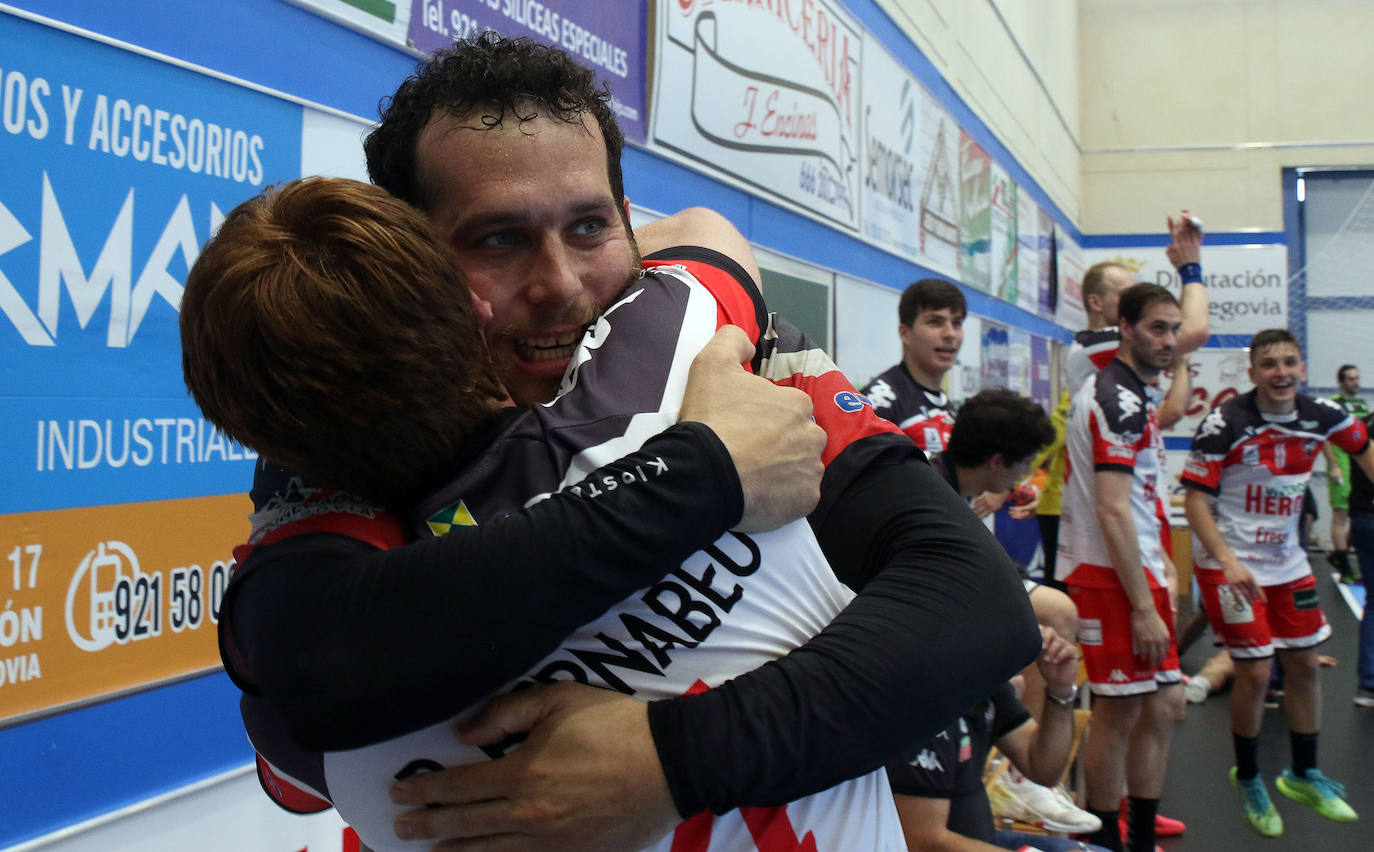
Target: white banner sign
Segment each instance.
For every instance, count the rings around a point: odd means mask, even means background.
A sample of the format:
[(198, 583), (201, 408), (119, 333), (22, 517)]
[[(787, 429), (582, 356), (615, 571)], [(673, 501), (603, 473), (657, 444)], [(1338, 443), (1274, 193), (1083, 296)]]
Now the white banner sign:
[(717, 0), (660, 0), (652, 141), (744, 183), (753, 185), (851, 230), (858, 230), (860, 186), (858, 98), (863, 54), (863, 32), (838, 3), (816, 0), (806, 3), (809, 14), (783, 4), (767, 6)]
[(1060, 325), (1075, 331), (1086, 327), (1086, 316), (1082, 296), (1082, 277), (1086, 268), (1083, 257), (1083, 251), (1062, 228), (1056, 225), (1055, 230), (1058, 278), (1058, 298), (1054, 320)]
[[(1248, 335), (1267, 328), (1288, 327), (1287, 247), (1283, 245), (1209, 246), (1204, 243), (1201, 260), (1208, 293), (1211, 333)], [(1177, 294), (1181, 286), (1177, 275), (1167, 258), (1163, 247), (1149, 248), (1094, 248), (1084, 252), (1086, 266), (1102, 261), (1116, 261), (1131, 270), (1138, 280), (1162, 285)]]
[[(342, 0), (289, 0), (293, 3), (384, 42), (404, 48), (407, 44), (407, 36), (411, 13), (412, 0), (369, 0), (365, 2)], [(433, 1), (425, 6), (438, 5), (438, 0)]]

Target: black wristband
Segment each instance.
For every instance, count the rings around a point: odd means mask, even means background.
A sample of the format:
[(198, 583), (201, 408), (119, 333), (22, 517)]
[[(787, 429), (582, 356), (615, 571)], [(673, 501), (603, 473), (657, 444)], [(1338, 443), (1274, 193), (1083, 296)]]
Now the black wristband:
[(1204, 283), (1200, 263), (1192, 262), (1194, 263), (1186, 263), (1178, 267), (1178, 272), (1181, 278), (1183, 284), (1196, 283)]

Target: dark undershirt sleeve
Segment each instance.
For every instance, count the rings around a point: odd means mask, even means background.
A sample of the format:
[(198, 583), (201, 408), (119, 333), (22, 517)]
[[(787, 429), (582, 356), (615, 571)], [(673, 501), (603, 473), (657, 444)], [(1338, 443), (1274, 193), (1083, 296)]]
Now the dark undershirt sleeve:
[(251, 559), (260, 561), (231, 587), (223, 616), (245, 671), (230, 672), (243, 689), (266, 696), (282, 714), (292, 735), (307, 748), (333, 750), (358, 747), (442, 721), (508, 683), (555, 649), (567, 635), (637, 589), (649, 585), (739, 521), (744, 508), (740, 484), (726, 448), (708, 427), (684, 422), (647, 441), (642, 449), (591, 474), (596, 477), (628, 471), (661, 458), (667, 468), (661, 476), (586, 498), (563, 492), (495, 523), (459, 528), (445, 536), (383, 551), (337, 534), (311, 534), (256, 549)]
[(819, 541), (840, 577), (862, 591), (823, 632), (790, 654), (705, 693), (649, 704), (650, 724), (671, 791), (684, 818), (707, 808), (717, 813), (741, 806), (775, 806), (880, 768), (893, 757), (937, 734), (959, 715), (1036, 658), (1041, 642), (1029, 601), (1009, 557), (964, 502), (916, 452), (873, 451), (871, 439), (851, 446), (844, 453), (872, 454), (865, 464), (838, 467), (841, 480), (831, 482), (815, 523)]

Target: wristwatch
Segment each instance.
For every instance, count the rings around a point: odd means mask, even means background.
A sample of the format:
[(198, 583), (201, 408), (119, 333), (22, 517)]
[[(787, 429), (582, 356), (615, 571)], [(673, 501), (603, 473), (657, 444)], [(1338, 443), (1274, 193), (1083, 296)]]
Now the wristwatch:
[(1046, 700), (1064, 707), (1073, 707), (1078, 694), (1078, 687), (1075, 683), (1071, 688), (1069, 695), (1065, 697), (1060, 697), (1053, 694), (1047, 684), (1044, 692)]

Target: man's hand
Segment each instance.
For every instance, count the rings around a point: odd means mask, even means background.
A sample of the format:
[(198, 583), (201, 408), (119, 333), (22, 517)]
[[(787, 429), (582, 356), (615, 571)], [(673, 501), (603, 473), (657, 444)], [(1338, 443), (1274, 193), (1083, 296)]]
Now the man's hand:
[(1151, 603), (1150, 609), (1132, 609), (1131, 620), (1135, 655), (1151, 667), (1158, 667), (1163, 661), (1169, 649), (1169, 636), (1167, 626)]
[(1006, 500), (1008, 494), (988, 491), (982, 493), (975, 497), (970, 505), (977, 517), (981, 519), (998, 511)]
[(417, 807), (396, 819), (396, 835), (403, 839), (446, 839), (432, 848), (444, 850), (635, 850), (651, 845), (680, 822), (657, 757), (648, 726), (646, 703), (616, 693), (575, 684), (561, 684), (550, 687), (536, 687), (493, 699), (476, 717), (460, 726), (459, 738), (469, 746), (497, 743), (512, 733), (529, 730), (530, 737), (502, 759), (415, 775), (392, 786), (392, 801)]
[(1028, 480), (1013, 490), (1009, 496), (1012, 505), (1009, 511), (1009, 515), (1012, 519), (1019, 520), (1028, 519), (1035, 516), (1042, 494), (1041, 489)]
[(1184, 209), (1177, 220), (1172, 217), (1166, 217), (1171, 243), (1166, 249), (1166, 256), (1175, 269), (1189, 263), (1200, 263), (1200, 249), (1203, 239), (1203, 232), (1192, 224), (1188, 209)]
[(1244, 599), (1247, 603), (1252, 604), (1257, 600), (1262, 601), (1266, 599), (1262, 587), (1255, 579), (1252, 574), (1233, 554), (1228, 552), (1220, 557), (1218, 561), (1222, 568), (1225, 580), (1232, 590)]
[(1040, 629), (1042, 636), (1042, 650), (1037, 662), (1038, 669), (1045, 681), (1046, 687), (1059, 697), (1070, 693), (1077, 677), (1079, 656), (1075, 644), (1061, 636), (1050, 627), (1042, 625)]
[(734, 326), (722, 328), (693, 361), (679, 419), (702, 422), (712, 429), (728, 449), (742, 483), (745, 504), (744, 515), (736, 528), (745, 531), (769, 531), (809, 513), (818, 504), (823, 467), (820, 456), (827, 440), (824, 431), (812, 421), (812, 400), (801, 390), (780, 387), (741, 368), (755, 353), (746, 333)]

